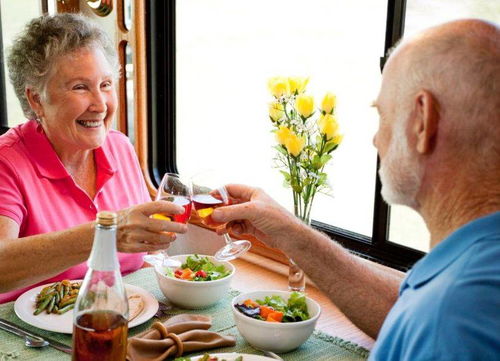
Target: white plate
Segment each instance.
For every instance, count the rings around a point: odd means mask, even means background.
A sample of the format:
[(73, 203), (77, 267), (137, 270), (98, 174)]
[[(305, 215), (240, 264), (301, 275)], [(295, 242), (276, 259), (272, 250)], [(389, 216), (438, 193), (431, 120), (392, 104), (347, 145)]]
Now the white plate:
[[(61, 315), (53, 314), (48, 314), (44, 311), (38, 315), (33, 315), (35, 308), (35, 302), (37, 294), (47, 285), (43, 285), (29, 290), (24, 293), (15, 301), (14, 310), (18, 317), (25, 322), (33, 326), (50, 331), (71, 334), (73, 330), (73, 312), (69, 311)], [(140, 294), (144, 301), (145, 306), (141, 313), (129, 323), (129, 328), (137, 326), (149, 320), (157, 312), (159, 305), (157, 300), (147, 291), (139, 287), (125, 283), (125, 288), (128, 293)]]
[[(234, 360), (239, 356), (243, 356), (243, 361), (264, 361), (275, 360), (273, 359), (268, 357), (250, 354), (230, 353), (226, 353), (214, 354), (208, 353), (212, 356), (220, 358), (218, 359), (220, 360), (224, 359), (228, 361), (232, 361)], [(191, 361), (195, 361), (200, 359), (204, 356), (199, 356), (195, 357), (191, 357)]]

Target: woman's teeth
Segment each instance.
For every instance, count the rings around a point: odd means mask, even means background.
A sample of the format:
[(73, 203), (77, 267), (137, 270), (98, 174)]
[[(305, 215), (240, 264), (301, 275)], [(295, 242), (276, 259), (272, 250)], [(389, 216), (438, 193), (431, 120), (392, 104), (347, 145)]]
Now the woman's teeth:
[(91, 121), (81, 120), (77, 120), (77, 123), (87, 128), (91, 128), (98, 127), (102, 124), (101, 121)]

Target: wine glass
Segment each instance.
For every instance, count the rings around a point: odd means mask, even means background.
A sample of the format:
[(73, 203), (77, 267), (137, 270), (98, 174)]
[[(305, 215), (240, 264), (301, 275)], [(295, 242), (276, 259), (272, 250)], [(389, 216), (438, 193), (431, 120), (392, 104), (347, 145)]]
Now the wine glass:
[[(155, 199), (156, 201), (161, 200), (168, 201), (184, 207), (185, 212), (181, 214), (170, 215), (160, 214), (154, 214), (150, 217), (157, 219), (161, 219), (186, 224), (190, 218), (192, 206), (192, 192), (190, 182), (179, 175), (174, 173), (166, 173), (163, 177), (158, 189)], [(170, 258), (168, 255), (166, 250), (162, 250), (159, 254), (145, 256), (145, 260), (150, 263), (168, 267), (180, 267), (181, 262)]]
[(233, 241), (226, 230), (227, 223), (222, 223), (216, 222), (212, 219), (211, 215), (216, 208), (224, 206), (230, 205), (231, 201), (228, 192), (214, 171), (207, 171), (193, 176), (191, 181), (192, 191), (192, 202), (194, 209), (204, 225), (215, 230), (224, 230), (223, 237), (225, 241), (225, 246), (218, 250), (215, 255), (215, 258), (220, 261), (228, 261), (236, 258), (251, 248), (251, 243), (247, 240), (243, 240)]

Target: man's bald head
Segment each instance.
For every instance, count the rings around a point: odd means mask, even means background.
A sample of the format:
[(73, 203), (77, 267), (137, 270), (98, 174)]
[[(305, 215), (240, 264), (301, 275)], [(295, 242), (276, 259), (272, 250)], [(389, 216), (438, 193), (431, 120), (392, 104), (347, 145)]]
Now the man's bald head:
[(398, 109), (405, 109), (410, 113), (415, 94), (422, 90), (428, 90), (436, 100), (441, 120), (439, 127), (442, 144), (459, 157), (466, 154), (477, 156), (486, 161), (500, 161), (500, 30), (498, 26), (481, 20), (469, 19), (450, 22), (429, 29), (403, 42), (391, 55), (385, 71), (390, 72)]

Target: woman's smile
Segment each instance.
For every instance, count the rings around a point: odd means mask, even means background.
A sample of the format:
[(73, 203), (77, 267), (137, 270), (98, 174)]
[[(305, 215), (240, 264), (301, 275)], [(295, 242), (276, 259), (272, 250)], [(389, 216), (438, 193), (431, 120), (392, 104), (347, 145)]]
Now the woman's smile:
[(104, 125), (103, 121), (101, 120), (80, 120), (80, 119), (76, 122), (80, 125), (86, 128), (95, 129), (95, 128), (99, 128)]

